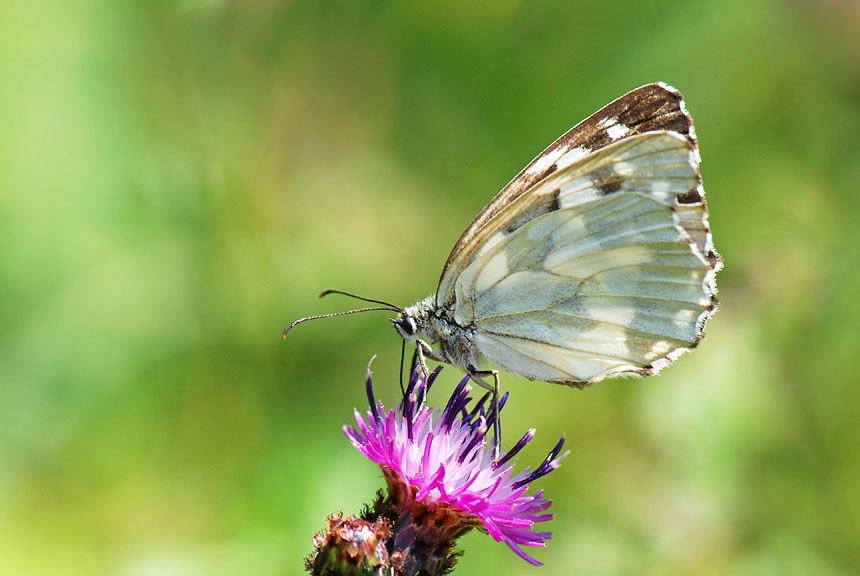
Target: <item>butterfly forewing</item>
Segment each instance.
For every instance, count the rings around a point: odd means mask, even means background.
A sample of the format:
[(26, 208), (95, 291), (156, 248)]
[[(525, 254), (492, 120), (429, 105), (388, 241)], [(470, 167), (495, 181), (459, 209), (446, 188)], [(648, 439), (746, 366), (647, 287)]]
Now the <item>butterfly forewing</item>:
[[(572, 128), (548, 147), (527, 166), (479, 213), (457, 241), (443, 269), (437, 294), (437, 305), (441, 306), (451, 301), (444, 298), (453, 296), (450, 285), (446, 285), (445, 280), (455, 277), (472, 260), (473, 252), (480, 244), (472, 240), (477, 232), (489, 223), (501, 211), (535, 185), (562, 168), (623, 138), (649, 132), (670, 131), (680, 135), (690, 142), (697, 163), (698, 151), (692, 120), (687, 112), (680, 92), (661, 82), (640, 87), (617, 99)], [(688, 195), (688, 201), (702, 202), (702, 194), (694, 188)]]

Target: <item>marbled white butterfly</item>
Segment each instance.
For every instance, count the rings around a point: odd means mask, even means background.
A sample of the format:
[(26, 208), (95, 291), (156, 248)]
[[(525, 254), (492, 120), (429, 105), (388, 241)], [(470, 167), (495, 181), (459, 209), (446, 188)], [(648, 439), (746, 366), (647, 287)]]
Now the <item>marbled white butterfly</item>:
[[(618, 374), (653, 375), (700, 342), (706, 322), (716, 307), (715, 275), (722, 263), (713, 246), (699, 168), (700, 158), (693, 124), (678, 90), (661, 83), (643, 86), (617, 99), (565, 133), (522, 170), (474, 219), (454, 246), (443, 269), (436, 293), (405, 309), (370, 299), (399, 315), (390, 319), (403, 340), (415, 342), (418, 365), (427, 374), (426, 358), (458, 366), (498, 396), (498, 371), (478, 369), (480, 356), (506, 370), (530, 379), (582, 387)], [(481, 379), (491, 375), (494, 380), (492, 387)]]

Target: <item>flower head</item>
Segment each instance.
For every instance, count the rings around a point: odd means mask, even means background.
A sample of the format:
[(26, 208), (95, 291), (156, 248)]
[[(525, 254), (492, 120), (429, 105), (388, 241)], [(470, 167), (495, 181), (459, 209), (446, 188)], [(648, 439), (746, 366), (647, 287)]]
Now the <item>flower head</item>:
[[(375, 401), (372, 389), (370, 366), (367, 367), (367, 393), (370, 407), (364, 416), (356, 409), (356, 427), (345, 426), (344, 431), (357, 450), (381, 467), (388, 483), (390, 493), (395, 490), (401, 517), (419, 506), (422, 517), (435, 514), (435, 530), (447, 525), (449, 537), (455, 538), (476, 526), (481, 526), (497, 541), (503, 541), (522, 558), (535, 565), (541, 564), (523, 551), (522, 546), (544, 546), (551, 533), (534, 530), (535, 523), (551, 520), (552, 514), (547, 512), (551, 504), (540, 491), (528, 494), (530, 483), (557, 468), (569, 451), (560, 454), (564, 441), (564, 436), (536, 469), (515, 473), (513, 458), (534, 436), (535, 429), (528, 430), (515, 445), (494, 463), (491, 448), (487, 443), (488, 423), (493, 421), (496, 406), (492, 401), (484, 408), (490, 395), (486, 394), (471, 406), (472, 400), (468, 376), (459, 383), (443, 411), (424, 406), (426, 394), (438, 374), (439, 368), (425, 380), (417, 371), (413, 375), (404, 398), (394, 410), (385, 411), (381, 402)], [(507, 394), (499, 401), (500, 409), (504, 407)]]

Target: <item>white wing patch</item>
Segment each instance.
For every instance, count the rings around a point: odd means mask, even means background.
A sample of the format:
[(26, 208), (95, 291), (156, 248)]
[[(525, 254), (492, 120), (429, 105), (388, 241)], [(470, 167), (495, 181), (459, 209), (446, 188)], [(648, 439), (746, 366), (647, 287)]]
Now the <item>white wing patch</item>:
[(476, 291), (483, 292), (496, 284), (508, 274), (508, 269), (507, 256), (505, 251), (497, 251), (482, 268), (474, 286)]
[[(679, 205), (676, 196), (698, 186), (698, 164), (692, 162), (689, 142), (671, 133), (654, 133), (629, 137), (574, 162), (569, 169), (549, 176), (511, 210), (527, 210), (535, 196), (555, 195), (556, 210), (539, 215), (509, 233), (496, 232), (490, 236), (494, 241), (455, 279), (455, 322), (475, 328), (475, 343), (480, 353), (501, 367), (532, 379), (585, 384), (618, 373), (654, 373), (683, 351), (695, 345), (701, 336), (702, 320), (713, 310), (713, 269), (701, 251), (710, 241), (702, 204)], [(607, 119), (609, 130), (623, 128)]]
[(630, 128), (624, 125), (619, 124), (615, 124), (607, 128), (607, 134), (611, 140), (616, 140), (625, 136), (630, 132)]

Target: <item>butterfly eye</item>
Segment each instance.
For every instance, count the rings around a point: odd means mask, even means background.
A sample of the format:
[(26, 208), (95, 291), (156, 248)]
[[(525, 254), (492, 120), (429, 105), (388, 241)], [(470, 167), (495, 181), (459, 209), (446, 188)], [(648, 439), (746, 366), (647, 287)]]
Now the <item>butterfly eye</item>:
[(417, 325), (413, 317), (409, 316), (402, 316), (395, 321), (394, 322), (402, 337), (410, 339), (416, 335), (417, 331)]

